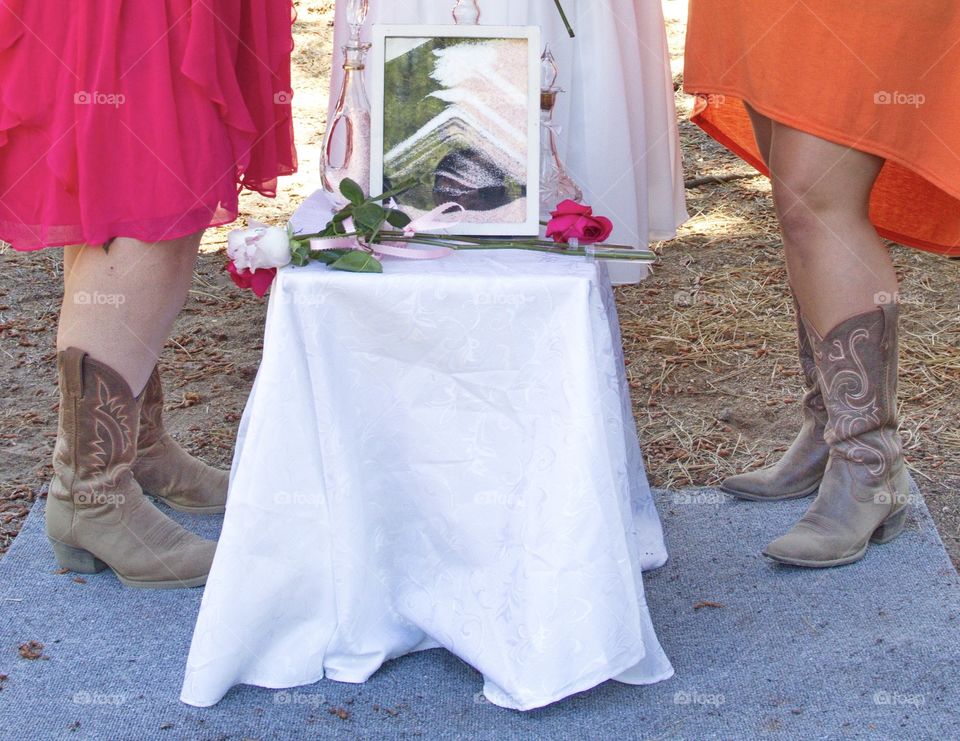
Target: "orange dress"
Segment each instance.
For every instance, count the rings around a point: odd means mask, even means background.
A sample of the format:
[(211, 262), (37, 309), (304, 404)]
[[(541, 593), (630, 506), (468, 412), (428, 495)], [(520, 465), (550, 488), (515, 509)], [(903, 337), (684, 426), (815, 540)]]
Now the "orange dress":
[(687, 92), (698, 96), (692, 120), (713, 137), (765, 173), (743, 101), (775, 121), (831, 141), (886, 158), (871, 199), (871, 218), (882, 236), (907, 245), (947, 255), (960, 255), (960, 4), (953, 0), (814, 0), (782, 3), (765, 0), (690, 0), (684, 86)]

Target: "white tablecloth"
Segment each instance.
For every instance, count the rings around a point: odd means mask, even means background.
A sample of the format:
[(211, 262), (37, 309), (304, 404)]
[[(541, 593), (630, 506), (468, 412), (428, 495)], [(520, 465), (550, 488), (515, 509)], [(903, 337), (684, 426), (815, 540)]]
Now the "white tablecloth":
[[(383, 275), (355, 275), (316, 266), (281, 270), (270, 297), (263, 360), (240, 427), (224, 527), (193, 637), (181, 699), (191, 705), (211, 706), (238, 682), (280, 689), (328, 679), (362, 683), (388, 659), (426, 648), (444, 646), (483, 673), (485, 697), (498, 705), (520, 709), (539, 707), (612, 678), (641, 685), (667, 679), (673, 671), (658, 642), (645, 603), (641, 572), (666, 561), (661, 525), (648, 488), (627, 391), (613, 296), (603, 266), (583, 259), (514, 251), (462, 253), (434, 262), (390, 260)], [(320, 204), (312, 198), (300, 218)]]

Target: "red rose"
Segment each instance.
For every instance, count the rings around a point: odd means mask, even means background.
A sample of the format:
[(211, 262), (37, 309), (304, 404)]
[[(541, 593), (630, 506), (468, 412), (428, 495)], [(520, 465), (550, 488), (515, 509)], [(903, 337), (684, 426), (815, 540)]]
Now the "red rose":
[(575, 202), (571, 200), (565, 200), (557, 206), (547, 227), (546, 236), (558, 243), (568, 243), (575, 238), (582, 244), (592, 244), (605, 241), (612, 234), (613, 224), (607, 217), (594, 216), (592, 208)]
[(232, 260), (231, 261), (226, 264), (226, 269), (235, 284), (239, 287), (245, 289), (251, 289), (258, 297), (262, 298), (267, 292), (276, 276), (277, 268), (262, 268), (252, 272), (248, 269), (238, 270)]

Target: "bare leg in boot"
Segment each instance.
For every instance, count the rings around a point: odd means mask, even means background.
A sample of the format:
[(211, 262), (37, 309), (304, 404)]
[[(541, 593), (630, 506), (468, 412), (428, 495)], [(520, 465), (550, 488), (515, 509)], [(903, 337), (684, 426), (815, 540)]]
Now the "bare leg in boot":
[(54, 458), (54, 475), (47, 508), (47, 531), (61, 565), (78, 571), (97, 572), (108, 566), (129, 586), (166, 588), (204, 584), (216, 545), (193, 535), (162, 514), (146, 498), (131, 472), (136, 457), (141, 395), (175, 319), (187, 297), (201, 234), (152, 245), (117, 238), (107, 251), (99, 247), (68, 248), (65, 263), (65, 293), (58, 337), (58, 361), (61, 389), (60, 433)]
[[(201, 235), (197, 235), (151, 247), (132, 240), (116, 239), (107, 252), (75, 247), (65, 250), (65, 302), (58, 347), (96, 347), (101, 326), (111, 335), (124, 334), (132, 340), (131, 355), (100, 348), (90, 354), (121, 371), (134, 390), (143, 389), (137, 457), (133, 469), (135, 477), (146, 493), (181, 511), (203, 514), (223, 513), (225, 506), (229, 473), (211, 467), (191, 456), (168, 434), (163, 423), (163, 392), (157, 360), (174, 322), (187, 297)], [(123, 308), (131, 308), (125, 295), (131, 281), (136, 281), (137, 310), (146, 321), (124, 313)], [(95, 318), (92, 313), (81, 309), (96, 308), (88, 298), (94, 295), (102, 302)], [(101, 283), (101, 271), (106, 271), (112, 283)], [(149, 378), (142, 378), (145, 369)]]
[(765, 553), (776, 560), (802, 566), (834, 566), (861, 559), (872, 537), (884, 541), (894, 538), (903, 525), (904, 505), (910, 491), (896, 421), (897, 279), (887, 249), (868, 218), (869, 195), (883, 163), (882, 159), (814, 137), (776, 122), (770, 122), (770, 162), (776, 208), (783, 232), (790, 282), (813, 344), (818, 376), (827, 408), (826, 442), (830, 445), (830, 457), (819, 494), (806, 516), (789, 534), (771, 544)]
[[(799, 306), (795, 306), (799, 360), (805, 384), (802, 412), (803, 422), (799, 433), (784, 455), (773, 465), (727, 478), (721, 485), (722, 490), (736, 497), (752, 501), (779, 501), (809, 496), (818, 490), (829, 456), (829, 448), (824, 439), (826, 412), (817, 377), (810, 339), (801, 317)], [(774, 129), (774, 123), (746, 105), (753, 124), (756, 142), (765, 163), (770, 166)]]

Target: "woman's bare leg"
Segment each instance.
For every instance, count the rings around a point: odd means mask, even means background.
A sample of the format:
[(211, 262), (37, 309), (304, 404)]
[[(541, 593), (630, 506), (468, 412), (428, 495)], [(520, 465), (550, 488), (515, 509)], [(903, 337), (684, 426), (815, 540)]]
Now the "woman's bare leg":
[(745, 102), (744, 105), (750, 117), (754, 132), (755, 138), (762, 158), (769, 168), (773, 129), (773, 124), (772, 120), (757, 112), (750, 104)]
[(57, 343), (58, 350), (74, 347), (84, 350), (122, 375), (136, 396), (144, 388), (174, 323), (186, 300), (193, 274), (202, 232), (152, 245), (125, 238), (114, 239), (108, 250), (91, 246), (65, 248), (64, 271), (64, 293)]
[(774, 199), (783, 234), (790, 283), (805, 316), (822, 335), (849, 317), (872, 310), (879, 304), (897, 300), (898, 281), (888, 250), (869, 220), (869, 198), (874, 183), (883, 165), (883, 159), (818, 138), (773, 121), (770, 154)]
[(745, 107), (750, 116), (761, 155), (771, 170), (774, 200), (782, 230), (791, 287), (805, 314), (821, 333), (851, 316), (871, 309), (878, 304), (897, 300), (897, 278), (887, 249), (869, 220), (869, 198), (874, 183), (883, 165), (881, 158), (830, 142), (774, 121), (759, 113), (747, 103)]
[[(849, 318), (872, 310), (876, 304), (895, 300), (896, 280), (888, 255), (867, 217), (868, 195), (882, 163), (874, 158), (824, 141), (776, 123), (747, 105), (761, 155), (772, 171), (774, 196), (783, 234), (792, 293), (809, 321), (824, 334)], [(744, 499), (771, 501), (804, 496), (819, 489), (831, 451), (824, 438), (828, 415), (817, 373), (812, 338), (802, 320), (798, 317), (798, 352), (806, 384), (803, 409), (804, 423), (795, 442), (774, 466), (725, 479), (723, 489)]]
[(148, 245), (131, 239), (115, 239), (107, 251), (100, 247), (66, 247), (64, 267), (64, 295), (58, 332), (58, 350), (63, 351), (58, 358), (61, 397), (59, 434), (53, 462), (54, 474), (50, 487), (45, 515), (47, 533), (61, 567), (84, 573), (97, 573), (109, 565), (128, 586), (147, 588), (190, 587), (205, 583), (216, 545), (187, 532), (148, 501), (136, 476), (140, 461), (143, 408), (147, 394), (141, 395), (188, 292), (202, 232), (183, 238)]
[[(770, 121), (769, 161), (775, 205), (783, 236), (791, 288), (807, 324), (830, 340), (830, 352), (816, 350), (822, 340), (809, 333), (826, 416), (824, 438), (829, 440), (829, 465), (824, 466), (817, 497), (805, 515), (788, 533), (769, 544), (763, 554), (779, 562), (799, 566), (823, 568), (851, 563), (862, 558), (871, 542), (888, 542), (902, 533), (909, 485), (897, 431), (896, 384), (890, 373), (896, 369), (897, 310), (889, 306), (880, 317), (876, 306), (897, 301), (897, 277), (887, 249), (869, 219), (870, 193), (884, 163), (882, 159)], [(871, 400), (869, 409), (852, 400), (848, 379), (855, 379), (856, 392)]]

